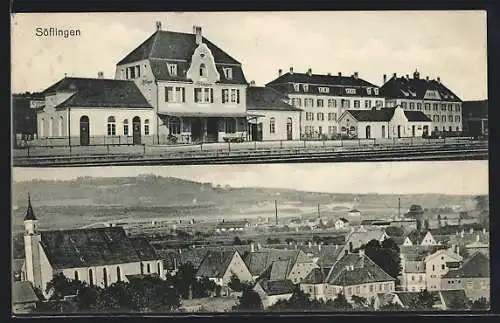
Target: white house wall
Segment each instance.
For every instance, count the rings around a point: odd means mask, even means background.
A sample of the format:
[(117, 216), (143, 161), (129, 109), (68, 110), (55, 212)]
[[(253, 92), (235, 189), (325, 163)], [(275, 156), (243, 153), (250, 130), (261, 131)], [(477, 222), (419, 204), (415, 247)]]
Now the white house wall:
[[(288, 118), (292, 118), (292, 140), (300, 140), (300, 135), (301, 111), (288, 111), (266, 110), (250, 110), (249, 108), (248, 113), (250, 115), (257, 115), (262, 116), (257, 118), (257, 122), (262, 122), (262, 141), (271, 140), (287, 140), (287, 124)], [(275, 133), (270, 133), (270, 124), (271, 118), (275, 118)], [(249, 123), (254, 123), (256, 122), (250, 119)]]

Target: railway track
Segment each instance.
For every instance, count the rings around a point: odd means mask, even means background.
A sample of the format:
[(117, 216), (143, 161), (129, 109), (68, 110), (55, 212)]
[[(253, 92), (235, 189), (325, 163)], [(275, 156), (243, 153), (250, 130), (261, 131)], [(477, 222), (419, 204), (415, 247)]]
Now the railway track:
[(222, 152), (218, 151), (181, 153), (164, 155), (160, 154), (154, 155), (108, 155), (74, 156), (20, 157), (14, 159), (14, 167), (65, 167), (114, 166), (127, 165), (131, 166), (146, 165), (205, 164), (228, 164), (269, 163), (292, 162), (344, 162), (367, 161), (408, 161), (431, 160), (488, 160), (488, 144), (453, 144), (451, 145), (433, 145), (390, 147), (376, 147), (372, 146), (353, 149), (277, 149), (226, 151)]

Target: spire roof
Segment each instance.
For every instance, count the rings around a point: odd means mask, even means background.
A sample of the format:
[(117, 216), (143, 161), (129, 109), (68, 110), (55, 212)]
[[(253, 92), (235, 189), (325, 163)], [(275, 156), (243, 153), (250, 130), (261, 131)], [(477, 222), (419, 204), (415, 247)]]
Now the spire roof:
[(36, 220), (36, 218), (32, 207), (29, 192), (28, 194), (28, 206), (25, 217), (24, 216), (24, 221), (35, 220)]

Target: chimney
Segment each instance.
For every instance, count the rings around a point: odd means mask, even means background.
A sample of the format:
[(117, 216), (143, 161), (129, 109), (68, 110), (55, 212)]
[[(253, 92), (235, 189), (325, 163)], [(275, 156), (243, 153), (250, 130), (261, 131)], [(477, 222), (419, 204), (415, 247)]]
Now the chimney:
[(255, 253), (255, 246), (253, 242), (250, 244), (252, 254), (254, 251)]
[(406, 74), (406, 79), (409, 80), (409, 74)]
[(342, 77), (342, 73), (340, 72), (338, 72), (338, 77)]
[(193, 26), (193, 34), (195, 34), (195, 41), (196, 45), (198, 45), (202, 43), (202, 28), (199, 26)]
[(278, 72), (278, 76), (281, 76), (282, 74), (282, 69), (279, 69)]
[(437, 80), (438, 81), (436, 82), (441, 83), (440, 77), (438, 75)]
[(261, 245), (259, 242), (257, 245), (257, 250), (261, 250)]
[(426, 76), (426, 81), (429, 81), (429, 76)]
[(358, 79), (358, 72), (354, 72), (353, 77), (355, 78), (353, 79)]
[(385, 73), (383, 76), (383, 84), (385, 84), (387, 80), (387, 76)]
[(104, 77), (104, 73), (101, 71), (98, 72), (98, 77), (99, 79), (103, 79)]
[(161, 31), (162, 27), (162, 25), (161, 21), (156, 21), (156, 29), (157, 31)]
[(397, 74), (395, 73), (393, 73), (393, 78), (396, 78), (397, 76)]
[(253, 79), (250, 83), (250, 86), (255, 86), (255, 82)]
[(293, 72), (293, 67), (290, 67), (289, 70), (290, 74), (293, 74), (294, 70)]
[(321, 244), (318, 244), (318, 250), (320, 253), (321, 249)]
[(483, 228), (483, 235), (486, 235), (486, 228)]
[(64, 73), (64, 77), (66, 78), (67, 77), (67, 73)]
[(312, 75), (312, 70), (310, 67), (307, 72), (307, 75), (310, 76)]
[(308, 243), (308, 247), (311, 248), (312, 246), (312, 244), (310, 240)]
[(329, 72), (326, 74), (329, 76), (333, 75)]
[(476, 236), (476, 242), (479, 242), (480, 241), (480, 237), (478, 233)]

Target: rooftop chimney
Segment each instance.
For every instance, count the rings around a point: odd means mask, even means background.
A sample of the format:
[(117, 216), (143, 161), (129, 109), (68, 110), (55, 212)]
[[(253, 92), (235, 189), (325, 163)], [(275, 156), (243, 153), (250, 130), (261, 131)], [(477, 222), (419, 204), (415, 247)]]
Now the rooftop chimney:
[(338, 72), (338, 77), (341, 77), (342, 75), (342, 73), (340, 72)]
[(250, 86), (255, 86), (255, 82), (256, 81), (252, 80), (251, 79)]
[(290, 74), (293, 74), (294, 70), (293, 72), (293, 67), (290, 67), (289, 70)]
[(64, 73), (64, 77), (66, 78), (67, 77), (67, 73)]
[(409, 78), (409, 74), (406, 74), (406, 78), (408, 81)]
[(202, 28), (199, 26), (193, 26), (193, 35), (194, 33), (196, 37), (195, 38), (196, 45), (198, 45), (202, 43)]
[(387, 80), (387, 76), (385, 73), (383, 76), (383, 84), (385, 84)]
[(437, 82), (440, 83), (440, 77), (438, 75), (437, 80)]
[(281, 76), (282, 74), (282, 69), (279, 69), (278, 72), (278, 76)]
[(358, 79), (358, 72), (354, 72), (353, 77), (355, 78), (353, 79)]
[(395, 73), (393, 73), (393, 77), (396, 78), (397, 76), (397, 74)]
[(162, 29), (162, 25), (161, 21), (156, 21), (156, 30), (159, 31)]
[(329, 72), (326, 74), (329, 76), (333, 75)]
[(426, 76), (426, 81), (429, 81), (429, 76)]
[(413, 75), (414, 80), (415, 79), (419, 79), (420, 74), (419, 73), (417, 69), (416, 69)]
[(100, 79), (104, 78), (104, 73), (101, 71), (99, 71), (98, 74), (98, 78), (100, 78)]
[(308, 76), (311, 76), (312, 74), (312, 70), (310, 67), (307, 72)]

